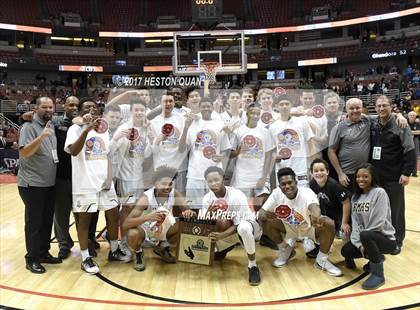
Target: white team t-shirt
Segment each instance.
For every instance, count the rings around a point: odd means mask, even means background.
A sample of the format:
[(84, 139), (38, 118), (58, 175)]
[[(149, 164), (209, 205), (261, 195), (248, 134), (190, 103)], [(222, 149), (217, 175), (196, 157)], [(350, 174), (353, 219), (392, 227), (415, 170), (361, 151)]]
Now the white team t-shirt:
[(228, 206), (227, 210), (232, 216), (231, 220), (232, 220), (234, 225), (239, 225), (240, 222), (244, 220), (249, 221), (255, 221), (256, 219), (255, 215), (249, 207), (246, 195), (238, 189), (228, 186), (226, 186), (226, 192), (224, 197), (220, 198), (216, 197), (216, 196), (212, 190), (203, 197), (203, 208), (200, 212), (204, 215), (210, 206), (219, 199), (224, 199)]
[(222, 168), (222, 162), (216, 162), (211, 159), (211, 154), (219, 154), (224, 151), (232, 148), (227, 135), (222, 129), (224, 125), (223, 123), (217, 120), (203, 120), (202, 119), (193, 122), (187, 133), (187, 143), (190, 147), (190, 153), (187, 178), (200, 180), (204, 180), (204, 173), (207, 168), (211, 166), (217, 166)]
[(306, 119), (301, 117), (292, 117), (287, 121), (283, 121), (279, 119), (270, 125), (269, 131), (273, 139), (277, 149), (277, 154), (284, 154), (285, 152), (291, 154), (290, 159), (281, 160), (281, 162), (276, 164), (276, 168), (279, 169), (285, 167), (291, 167), (297, 175), (307, 174), (308, 168), (308, 156), (309, 158), (308, 142), (314, 135)]
[[(71, 156), (72, 170), (72, 195), (91, 194), (100, 192), (103, 184), (107, 178), (108, 168), (108, 157), (110, 140), (108, 130), (104, 133), (100, 134), (93, 130), (88, 133), (81, 152), (76, 156)], [(83, 130), (83, 127), (75, 124), (68, 129), (64, 150), (68, 153), (70, 153), (69, 146), (76, 142)]]
[(186, 155), (186, 153), (181, 153), (178, 151), (179, 145), (179, 141), (183, 131), (184, 123), (183, 116), (173, 113), (170, 117), (166, 118), (162, 115), (158, 116), (151, 121), (151, 127), (155, 136), (158, 137), (162, 132), (162, 127), (166, 124), (171, 124), (173, 127), (173, 132), (164, 140), (158, 145), (153, 145), (153, 154), (154, 168), (164, 165), (170, 166), (176, 169), (178, 169)]
[(275, 213), (280, 220), (284, 223), (300, 229), (305, 229), (311, 227), (310, 217), (309, 205), (314, 204), (320, 204), (316, 195), (310, 188), (298, 188), (297, 196), (291, 200), (283, 193), (279, 187), (276, 187), (262, 207), (265, 211), (269, 211)]
[[(327, 126), (328, 122), (327, 118), (324, 114), (321, 118), (316, 118), (312, 116), (308, 117), (309, 116), (301, 116), (304, 118), (306, 117), (309, 123), (313, 124), (313, 127), (315, 127), (315, 130), (314, 135), (318, 137), (324, 136), (327, 135)], [(310, 152), (311, 156), (320, 152), (324, 149), (328, 147), (328, 138), (325, 143), (321, 143), (311, 144), (312, 146)]]
[(265, 153), (272, 150), (275, 147), (271, 136), (269, 132), (266, 128), (258, 126), (254, 128), (250, 128), (243, 124), (241, 127), (234, 131), (235, 139), (235, 147), (241, 146), (241, 150), (237, 158), (236, 164), (231, 184), (234, 187), (243, 189), (254, 188), (257, 182), (262, 176), (265, 157)]
[(232, 116), (228, 111), (224, 111), (224, 112), (220, 114), (220, 116), (222, 120), (225, 125), (231, 125), (237, 123), (238, 123), (239, 127), (240, 125), (244, 125), (247, 123), (247, 119), (246, 114), (244, 111), (240, 110), (240, 112), (239, 116)]
[(123, 130), (134, 128), (135, 130), (130, 137), (122, 137), (116, 142), (111, 142), (115, 144), (116, 151), (118, 155), (119, 160), (118, 165), (118, 169), (116, 175), (120, 180), (134, 181), (143, 179), (143, 162), (145, 158), (151, 155), (151, 147), (147, 135), (147, 128), (143, 127), (137, 127), (133, 126), (132, 119), (119, 127), (116, 134)]

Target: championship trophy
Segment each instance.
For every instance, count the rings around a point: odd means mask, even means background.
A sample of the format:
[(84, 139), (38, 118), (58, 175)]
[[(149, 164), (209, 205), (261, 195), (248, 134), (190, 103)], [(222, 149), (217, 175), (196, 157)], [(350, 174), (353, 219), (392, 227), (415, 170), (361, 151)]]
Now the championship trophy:
[(212, 243), (210, 238), (208, 236), (211, 232), (215, 231), (216, 221), (212, 220), (205, 220), (194, 218), (180, 218), (179, 241), (177, 248), (177, 255), (178, 261), (204, 265), (211, 265), (214, 257), (214, 249), (215, 243)]

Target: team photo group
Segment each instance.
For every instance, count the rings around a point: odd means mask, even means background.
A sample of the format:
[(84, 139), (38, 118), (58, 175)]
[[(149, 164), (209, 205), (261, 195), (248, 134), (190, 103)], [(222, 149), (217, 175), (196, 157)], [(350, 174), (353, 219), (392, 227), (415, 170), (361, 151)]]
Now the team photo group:
[[(66, 97), (63, 116), (54, 116), (54, 102), (48, 97), (39, 97), (33, 112), (25, 112), (19, 139), (20, 164), (17, 183), (20, 196), (25, 205), (25, 219), (26, 269), (33, 273), (46, 273), (45, 264), (59, 264), (78, 251), (75, 238), (79, 242), (82, 272), (96, 274), (101, 271), (94, 259), (101, 245), (97, 242), (98, 219), (107, 223), (101, 234), (109, 243), (108, 261), (130, 263), (127, 272), (141, 272), (147, 269), (148, 260), (144, 253), (149, 248), (167, 264), (177, 263), (176, 249), (179, 243), (181, 221), (187, 219), (214, 219), (215, 229), (208, 236), (214, 245), (214, 260), (223, 260), (235, 247), (242, 247), (247, 260), (249, 285), (258, 285), (265, 278), (258, 266), (260, 246), (268, 247), (277, 253), (272, 268), (285, 267), (296, 254), (295, 247), (302, 247), (308, 259), (313, 261), (314, 273), (323, 272), (337, 278), (356, 266), (355, 259), (365, 258), (364, 270), (370, 274), (361, 287), (367, 290), (375, 289), (385, 283), (384, 266), (386, 254), (396, 255), (404, 250), (405, 224), (405, 206), (404, 189), (412, 175), (416, 175), (417, 155), (409, 121), (401, 114), (393, 111), (393, 102), (384, 95), (377, 98), (374, 109), (377, 115), (369, 115), (361, 100), (353, 97), (345, 102), (333, 91), (309, 88), (287, 90), (280, 88), (232, 88), (225, 91), (175, 87), (167, 89), (115, 89), (106, 104), (99, 104), (91, 98)], [(330, 255), (333, 251), (340, 253), (346, 267), (339, 268)], [(56, 239), (59, 247), (58, 258), (50, 254), (52, 233)], [(71, 222), (75, 222), (77, 234), (71, 234)]]

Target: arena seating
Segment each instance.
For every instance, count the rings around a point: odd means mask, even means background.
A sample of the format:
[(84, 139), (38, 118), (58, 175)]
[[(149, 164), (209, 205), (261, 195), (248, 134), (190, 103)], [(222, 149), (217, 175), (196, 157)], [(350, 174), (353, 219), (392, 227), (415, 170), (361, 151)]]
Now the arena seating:
[(46, 4), (50, 16), (59, 17), (61, 13), (75, 13), (79, 14), (82, 18), (87, 21), (91, 19), (90, 1), (77, 1), (55, 0), (44, 0)]
[(345, 57), (356, 56), (359, 50), (359, 46), (355, 45), (352, 46), (336, 47), (307, 50), (299, 51), (282, 52), (282, 60), (287, 61), (291, 61), (311, 59), (315, 59), (331, 57)]
[(111, 0), (101, 0), (98, 9), (101, 26), (100, 25), (100, 30), (105, 31), (146, 31), (147, 27), (139, 25), (138, 17), (140, 14), (140, 1), (126, 0), (117, 1)]
[(17, 51), (1, 50), (0, 48), (0, 61), (7, 62), (12, 62), (16, 61), (16, 60), (19, 56), (19, 52), (16, 50)]
[(148, 2), (148, 20), (151, 22), (155, 22), (158, 16), (175, 16), (183, 21), (191, 20), (191, 0), (182, 0), (178, 1), (176, 6), (172, 5), (168, 5), (168, 2), (164, 0), (154, 0)]
[(39, 52), (36, 56), (36, 58), (40, 64), (46, 64), (69, 65), (85, 65), (104, 66), (108, 66), (115, 65), (115, 58), (112, 56), (84, 56), (62, 55), (39, 54)]
[(45, 27), (50, 26), (50, 23), (41, 21), (39, 14), (38, 1), (0, 1), (0, 22), (5, 23), (36, 26)]

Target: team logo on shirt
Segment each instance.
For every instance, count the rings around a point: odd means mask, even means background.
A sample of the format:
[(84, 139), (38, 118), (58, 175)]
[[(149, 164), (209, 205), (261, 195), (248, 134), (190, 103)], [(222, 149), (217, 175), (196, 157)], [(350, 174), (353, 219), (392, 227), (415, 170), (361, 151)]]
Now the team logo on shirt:
[(264, 154), (261, 139), (252, 135), (246, 135), (243, 139), (240, 156), (244, 158), (261, 158)]
[(217, 154), (216, 148), (217, 150), (217, 136), (215, 132), (207, 129), (208, 130), (202, 130), (196, 134), (195, 147), (196, 150), (200, 150), (203, 152), (203, 156), (208, 159), (211, 159), (213, 155)]
[(86, 140), (85, 145), (85, 156), (86, 160), (92, 160), (105, 159), (107, 155), (107, 152), (104, 141), (99, 137), (91, 137), (90, 139)]
[(300, 213), (286, 205), (280, 205), (276, 207), (274, 211), (278, 218), (290, 224), (291, 225), (297, 226), (303, 224), (305, 221), (304, 217)]
[(165, 136), (165, 138), (161, 143), (162, 148), (166, 149), (173, 148), (177, 148), (179, 143), (180, 131), (175, 127), (171, 124), (165, 124), (162, 128), (162, 132)]
[[(294, 130), (289, 128), (280, 132), (277, 136), (277, 148), (280, 152), (283, 149), (289, 149), (291, 153), (300, 149), (300, 142), (298, 133)], [(286, 160), (288, 154), (279, 154), (280, 156), (284, 156)], [(292, 154), (288, 157), (290, 158)]]
[(140, 136), (138, 136), (136, 140), (132, 141), (130, 141), (129, 146), (128, 153), (128, 157), (131, 158), (140, 158), (144, 157), (144, 153), (146, 148), (146, 140), (144, 137)]

